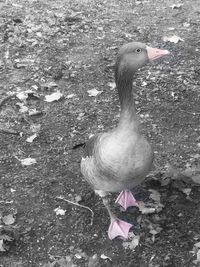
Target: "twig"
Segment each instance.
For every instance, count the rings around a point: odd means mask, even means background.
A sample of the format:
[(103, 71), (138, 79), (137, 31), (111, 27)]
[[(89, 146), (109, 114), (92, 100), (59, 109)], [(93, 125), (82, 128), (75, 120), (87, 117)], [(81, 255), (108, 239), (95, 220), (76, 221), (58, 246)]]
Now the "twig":
[(18, 132), (16, 132), (9, 130), (0, 129), (0, 133), (4, 134), (8, 134), (15, 135), (19, 136), (21, 134)]
[(0, 201), (0, 203), (9, 204), (13, 203), (13, 200), (9, 201)]
[(0, 101), (0, 111), (2, 107), (5, 103), (7, 101), (13, 97), (14, 96), (16, 95), (15, 94), (7, 96)]
[(200, 115), (200, 113), (196, 112), (191, 112), (183, 110), (180, 108), (179, 108), (181, 111), (195, 116), (196, 115)]
[(84, 208), (90, 211), (91, 213), (91, 220), (90, 225), (94, 225), (93, 224), (94, 213), (93, 210), (88, 207), (84, 205), (79, 204), (75, 202), (68, 200), (61, 196), (59, 196), (55, 198), (62, 200), (66, 202), (82, 208)]

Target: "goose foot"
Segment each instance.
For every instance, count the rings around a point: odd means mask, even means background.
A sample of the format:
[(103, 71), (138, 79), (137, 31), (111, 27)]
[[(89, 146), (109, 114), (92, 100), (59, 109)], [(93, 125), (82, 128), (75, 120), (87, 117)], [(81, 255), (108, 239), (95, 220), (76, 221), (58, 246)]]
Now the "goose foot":
[(126, 239), (128, 238), (128, 234), (131, 227), (133, 227), (133, 225), (117, 218), (112, 216), (111, 221), (108, 231), (108, 236), (111, 240), (117, 237), (121, 238), (122, 239)]
[(129, 207), (131, 206), (135, 206), (137, 207), (139, 206), (138, 203), (132, 194), (131, 191), (127, 190), (122, 190), (115, 202), (116, 203), (120, 204), (125, 210)]
[(104, 196), (102, 193), (102, 197), (103, 203), (107, 210), (109, 214), (111, 222), (108, 231), (108, 236), (111, 240), (117, 237), (121, 238), (122, 239), (126, 239), (128, 238), (128, 234), (131, 227), (133, 227), (133, 225), (117, 218), (115, 214), (114, 215), (112, 211), (110, 206), (108, 198), (107, 200), (105, 193)]

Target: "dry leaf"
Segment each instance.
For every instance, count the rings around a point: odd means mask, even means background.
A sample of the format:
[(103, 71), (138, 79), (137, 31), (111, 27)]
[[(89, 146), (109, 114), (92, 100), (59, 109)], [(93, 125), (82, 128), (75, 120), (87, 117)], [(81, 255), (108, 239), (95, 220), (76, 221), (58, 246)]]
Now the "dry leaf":
[(32, 85), (31, 88), (35, 89), (33, 90), (38, 90), (38, 86), (37, 85)]
[(43, 87), (50, 88), (57, 87), (58, 85), (54, 82), (47, 82), (49, 83), (45, 83), (44, 82)]
[(77, 253), (74, 255), (77, 259), (81, 259), (83, 257), (79, 254)]
[(200, 262), (200, 251), (199, 249), (196, 253), (196, 255), (197, 259), (192, 262), (196, 265)]
[(30, 157), (28, 158), (27, 158), (20, 160), (22, 165), (25, 166), (27, 166), (37, 163), (35, 159)]
[(73, 98), (75, 95), (76, 94), (70, 94), (65, 97), (68, 99)]
[(21, 103), (17, 102), (16, 105), (20, 107), (19, 111), (22, 113), (24, 113), (28, 111), (28, 107), (23, 104), (25, 103)]
[(183, 26), (187, 28), (190, 27), (190, 23), (186, 22), (185, 23), (184, 21)]
[(72, 261), (71, 256), (66, 256), (64, 257), (59, 258), (61, 259), (56, 260), (52, 263), (52, 267), (56, 266), (65, 267), (77, 267), (77, 265), (75, 265)]
[(142, 87), (145, 87), (147, 84), (146, 80), (145, 82), (144, 80), (141, 84)]
[(0, 235), (0, 240), (10, 241), (8, 242), (10, 242), (14, 240), (15, 239), (10, 236), (6, 234), (2, 234), (4, 235)]
[(99, 91), (95, 89), (92, 89), (87, 91), (90, 97), (91, 96), (96, 96), (102, 93), (104, 91)]
[(3, 217), (2, 220), (3, 221), (5, 225), (10, 225), (14, 223), (15, 221), (15, 219), (12, 214), (10, 214), (8, 215)]
[(4, 248), (4, 244), (3, 240), (0, 239), (0, 250), (1, 252), (5, 252), (7, 250)]
[(64, 210), (59, 207), (53, 210), (56, 212), (56, 215), (63, 215), (61, 216), (65, 215), (66, 211), (67, 210)]
[(30, 117), (31, 116), (38, 115), (42, 114), (42, 112), (35, 109), (30, 109), (28, 113)]
[(111, 261), (112, 261), (112, 259), (104, 254), (101, 254), (100, 258), (106, 260), (107, 259)]
[(194, 182), (198, 184), (200, 184), (200, 175), (195, 175), (190, 178), (194, 181), (192, 182)]
[(149, 197), (155, 201), (155, 202), (160, 203), (160, 200), (161, 196), (159, 192), (153, 189), (149, 189), (149, 190), (151, 193)]
[(31, 132), (36, 133), (38, 133), (40, 131), (41, 125), (39, 124), (32, 124), (30, 127)]
[(108, 84), (107, 85), (111, 88), (109, 89), (114, 90), (116, 87), (116, 83), (114, 82), (108, 82)]
[(16, 97), (22, 101), (25, 101), (28, 97), (28, 93), (26, 92), (20, 92), (16, 94)]
[(99, 262), (97, 254), (92, 255), (94, 256), (89, 257), (88, 266), (89, 267), (98, 267), (99, 266)]
[[(151, 234), (152, 234), (152, 241), (155, 242), (155, 236), (161, 232), (163, 230), (160, 226), (157, 225), (149, 227), (152, 229), (148, 232)], [(156, 228), (153, 228), (154, 227)]]
[(181, 190), (182, 192), (186, 194), (186, 196), (190, 197), (189, 196), (190, 194), (192, 189), (190, 188), (185, 188)]
[(82, 199), (82, 198), (80, 195), (76, 195), (74, 198), (75, 202), (77, 203), (81, 201)]
[(139, 210), (140, 210), (142, 214), (151, 214), (155, 212), (156, 210), (156, 208), (152, 207), (146, 207), (144, 203), (142, 202), (138, 202), (139, 206)]
[(129, 241), (125, 241), (123, 242), (123, 246), (126, 250), (128, 248), (134, 251), (134, 250), (139, 244), (140, 236), (138, 235), (133, 234), (135, 233), (130, 233), (129, 235), (129, 239), (130, 238), (132, 239)]
[(45, 98), (46, 103), (47, 102), (51, 102), (59, 100), (62, 96), (63, 98), (63, 94), (59, 91), (53, 93), (49, 95), (46, 95)]
[(36, 133), (32, 135), (26, 139), (27, 142), (32, 143), (33, 141), (37, 136), (37, 134)]
[(163, 39), (164, 42), (171, 42), (176, 44), (180, 41), (184, 41), (185, 40), (175, 35), (171, 35), (173, 36), (164, 36)]
[(195, 247), (200, 248), (200, 242), (196, 242), (198, 243), (194, 244)]
[(182, 6), (184, 5), (181, 3), (176, 3), (178, 4), (174, 4), (170, 6), (172, 9), (178, 9)]

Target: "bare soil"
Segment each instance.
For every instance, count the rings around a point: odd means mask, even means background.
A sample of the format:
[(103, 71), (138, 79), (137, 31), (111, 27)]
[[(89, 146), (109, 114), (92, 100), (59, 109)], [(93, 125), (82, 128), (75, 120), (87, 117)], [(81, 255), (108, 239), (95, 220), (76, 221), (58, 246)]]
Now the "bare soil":
[[(1, 224), (4, 233), (14, 238), (12, 242), (6, 241), (8, 251), (0, 252), (0, 267), (70, 266), (161, 267), (187, 267), (198, 266), (194, 245), (200, 241), (200, 187), (182, 174), (186, 169), (199, 170), (200, 147), (199, 126), (200, 65), (199, 61), (200, 27), (200, 6), (198, 0), (183, 0), (176, 3), (172, 0), (158, 1), (151, 0), (99, 1), (35, 0), (25, 1), (1, 0), (0, 6), (0, 98), (5, 101), (0, 102), (0, 212), (2, 217), (9, 214), (14, 214), (15, 223), (8, 226)], [(135, 97), (142, 133), (151, 141), (155, 152), (155, 167), (141, 188), (135, 188), (136, 197), (144, 202), (149, 200), (149, 190), (153, 189), (160, 193), (163, 207), (159, 213), (143, 215), (135, 208), (131, 208), (125, 213), (116, 208), (118, 215), (135, 225), (134, 233), (140, 236), (139, 245), (135, 248), (125, 248), (123, 240), (110, 241), (107, 236), (109, 218), (101, 201), (82, 178), (80, 170), (81, 149), (72, 150), (73, 146), (87, 140), (89, 135), (115, 127), (119, 117), (119, 103), (116, 91), (109, 85), (113, 80), (113, 67), (118, 48), (123, 44), (134, 40), (141, 41), (153, 46), (170, 50), (171, 56), (153, 65), (149, 65), (137, 73), (135, 83), (137, 90)], [(90, 225), (91, 215), (89, 211), (57, 199), (58, 195), (87, 206), (94, 211), (94, 225)], [(63, 95), (62, 99), (50, 103), (46, 102), (44, 96), (59, 90)], [(21, 113), (18, 103), (22, 103), (29, 109), (37, 109), (40, 113), (31, 117), (28, 112)], [(41, 125), (35, 140), (30, 144), (26, 140), (33, 132), (33, 126)], [(18, 91), (24, 92), (30, 89), (36, 93), (30, 93), (24, 102), (15, 96)], [(22, 166), (20, 160), (29, 157), (36, 159), (37, 163), (29, 166)], [(162, 37), (175, 35), (181, 38), (178, 43), (164, 42)], [(87, 91), (95, 88), (103, 93), (90, 97)], [(54, 210), (59, 207), (66, 211), (65, 215), (56, 215)], [(153, 237), (149, 230), (161, 228)], [(188, 188), (192, 190), (188, 196), (185, 192)], [(104, 253), (109, 259), (101, 258)], [(16, 93), (8, 98), (9, 93)]]

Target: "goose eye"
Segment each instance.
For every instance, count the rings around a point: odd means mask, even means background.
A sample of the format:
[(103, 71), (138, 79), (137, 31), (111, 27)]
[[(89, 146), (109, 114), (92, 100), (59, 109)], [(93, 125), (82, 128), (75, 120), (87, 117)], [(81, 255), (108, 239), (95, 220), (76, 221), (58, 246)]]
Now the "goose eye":
[(142, 50), (139, 48), (137, 48), (136, 51), (137, 53), (141, 53)]

